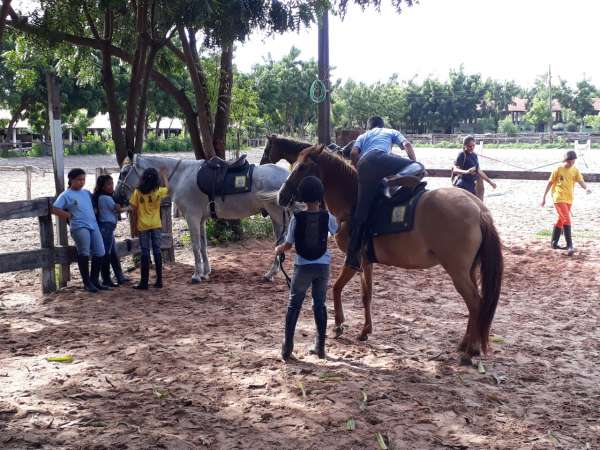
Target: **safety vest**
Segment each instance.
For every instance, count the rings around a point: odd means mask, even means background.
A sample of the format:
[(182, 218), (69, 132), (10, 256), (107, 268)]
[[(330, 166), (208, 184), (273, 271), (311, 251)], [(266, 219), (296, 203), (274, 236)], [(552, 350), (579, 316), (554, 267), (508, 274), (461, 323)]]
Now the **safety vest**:
[(315, 260), (321, 257), (327, 251), (327, 245), (329, 217), (329, 212), (321, 210), (317, 212), (302, 211), (294, 214), (296, 222), (294, 234), (295, 247), (297, 254), (308, 260)]

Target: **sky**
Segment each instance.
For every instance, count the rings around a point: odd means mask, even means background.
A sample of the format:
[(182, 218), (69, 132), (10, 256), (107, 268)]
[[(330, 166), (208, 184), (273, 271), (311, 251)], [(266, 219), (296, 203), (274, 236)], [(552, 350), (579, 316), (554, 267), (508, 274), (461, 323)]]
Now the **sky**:
[[(373, 9), (363, 11), (358, 7), (351, 7), (344, 20), (330, 16), (330, 66), (335, 67), (330, 78), (368, 82), (385, 81), (393, 74), (398, 74), (399, 80), (422, 79), (431, 76), (445, 80), (450, 69), (458, 69), (462, 63), (467, 73), (477, 73), (500, 80), (513, 80), (525, 87), (532, 85), (537, 76), (546, 73), (550, 64), (554, 83), (560, 78), (567, 80), (571, 85), (585, 77), (600, 87), (600, 59), (597, 54), (600, 37), (600, 1), (593, 0), (420, 0), (420, 4), (404, 9), (401, 14), (396, 14), (387, 1), (383, 0), (385, 4), (380, 14)], [(300, 49), (302, 59), (317, 58), (317, 29), (313, 27), (300, 33), (289, 33), (272, 37), (254, 33), (245, 44), (239, 44), (235, 56), (235, 65), (245, 73), (270, 53), (275, 60), (288, 53), (293, 45)]]

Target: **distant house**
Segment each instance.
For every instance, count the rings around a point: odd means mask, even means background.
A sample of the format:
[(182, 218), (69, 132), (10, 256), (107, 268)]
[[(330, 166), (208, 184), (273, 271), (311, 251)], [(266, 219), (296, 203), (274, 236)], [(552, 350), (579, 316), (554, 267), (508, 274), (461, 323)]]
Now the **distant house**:
[(516, 97), (514, 97), (512, 103), (508, 105), (507, 111), (511, 116), (513, 124), (520, 124), (523, 120), (524, 116), (527, 111), (527, 103), (528, 103), (527, 99)]
[(0, 109), (0, 142), (10, 142), (14, 144), (24, 140), (31, 140), (31, 136), (29, 122), (26, 120), (18, 120), (10, 132), (8, 129), (8, 125), (12, 119), (12, 115), (10, 111), (5, 109)]
[(596, 115), (599, 115), (600, 113), (600, 98), (593, 98), (592, 101), (594, 111)]
[(554, 99), (553, 101), (552, 99), (552, 108), (551, 108), (553, 115), (553, 122), (556, 123), (561, 123), (563, 122), (562, 115), (562, 107), (559, 101)]

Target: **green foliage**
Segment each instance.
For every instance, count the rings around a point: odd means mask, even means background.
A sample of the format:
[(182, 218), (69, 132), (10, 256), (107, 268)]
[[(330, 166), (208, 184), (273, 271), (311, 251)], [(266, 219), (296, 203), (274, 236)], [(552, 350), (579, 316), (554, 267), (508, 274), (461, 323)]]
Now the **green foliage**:
[(99, 135), (87, 134), (82, 142), (72, 144), (72, 145), (65, 146), (65, 155), (93, 155), (114, 153), (114, 143), (111, 141), (103, 140)]
[(598, 132), (600, 132), (600, 115), (586, 115), (584, 118), (584, 122), (586, 126), (590, 127), (593, 131)]
[(176, 152), (183, 152), (192, 151), (192, 146), (189, 137), (172, 136), (167, 139), (160, 138), (156, 138), (155, 133), (150, 132), (144, 143), (144, 147), (143, 151), (149, 153)]
[[(273, 234), (272, 224), (271, 220), (260, 215), (254, 215), (240, 220), (242, 239), (273, 239)], [(206, 222), (207, 240), (213, 244), (225, 243), (235, 241), (235, 232), (221, 221), (210, 219)], [(191, 246), (191, 238), (189, 232), (185, 232), (180, 238), (180, 242), (185, 246)]]
[(510, 115), (508, 116), (507, 116), (499, 122), (498, 127), (498, 131), (501, 133), (506, 133), (509, 135), (515, 135), (519, 131), (517, 125), (514, 124)]

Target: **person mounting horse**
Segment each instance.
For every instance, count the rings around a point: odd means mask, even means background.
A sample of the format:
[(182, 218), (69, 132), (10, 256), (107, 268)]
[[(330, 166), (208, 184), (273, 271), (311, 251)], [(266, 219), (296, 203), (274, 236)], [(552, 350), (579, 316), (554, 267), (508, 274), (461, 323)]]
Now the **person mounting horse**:
[[(383, 119), (378, 116), (372, 116), (368, 121), (368, 130), (357, 138), (350, 154), (351, 161), (358, 173), (358, 197), (351, 223), (350, 240), (347, 251), (345, 265), (356, 271), (361, 271), (361, 249), (367, 220), (380, 183), (384, 177), (397, 174), (409, 177), (423, 172), (423, 165), (415, 163), (416, 159), (412, 145), (401, 133), (393, 129), (385, 128)], [(410, 160), (391, 153), (393, 144), (397, 144), (406, 151)]]

